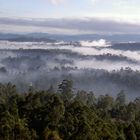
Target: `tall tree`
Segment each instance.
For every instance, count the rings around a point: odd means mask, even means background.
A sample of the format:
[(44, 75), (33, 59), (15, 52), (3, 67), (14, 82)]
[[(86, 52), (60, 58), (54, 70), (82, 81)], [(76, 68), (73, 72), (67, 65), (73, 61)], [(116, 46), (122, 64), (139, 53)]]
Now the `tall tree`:
[(60, 89), (58, 89), (61, 94), (64, 101), (68, 101), (72, 99), (73, 95), (73, 88), (72, 90), (73, 86), (73, 81), (69, 80), (63, 80), (61, 84), (60, 84), (58, 88)]

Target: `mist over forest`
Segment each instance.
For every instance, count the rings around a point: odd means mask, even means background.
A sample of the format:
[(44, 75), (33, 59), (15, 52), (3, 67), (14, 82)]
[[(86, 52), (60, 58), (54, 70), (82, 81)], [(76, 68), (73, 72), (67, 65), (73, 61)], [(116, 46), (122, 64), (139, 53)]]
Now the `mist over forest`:
[(96, 95), (107, 94), (114, 96), (122, 90), (127, 94), (128, 100), (132, 100), (135, 98), (140, 96), (139, 89), (140, 91), (140, 47), (139, 49), (140, 43), (131, 42), (127, 43), (114, 43), (101, 39), (100, 40), (88, 41), (53, 41), (31, 41), (5, 41), (7, 40), (0, 41), (0, 83), (6, 83), (10, 82), (16, 85), (19, 91), (24, 92), (28, 90), (29, 86), (32, 86), (37, 89), (48, 89), (52, 84), (56, 90), (58, 85), (62, 80), (67, 79), (72, 80), (74, 84), (74, 91), (75, 93), (79, 90), (93, 91)]
[(0, 140), (140, 140), (140, 0), (0, 0)]

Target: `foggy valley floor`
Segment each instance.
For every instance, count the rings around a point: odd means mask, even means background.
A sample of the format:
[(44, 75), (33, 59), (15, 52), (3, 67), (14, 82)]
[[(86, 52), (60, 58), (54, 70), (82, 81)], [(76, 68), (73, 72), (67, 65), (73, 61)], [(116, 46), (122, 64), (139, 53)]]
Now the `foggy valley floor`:
[(68, 42), (63, 41), (59, 42), (33, 42), (5, 41), (0, 41), (0, 83), (6, 83), (10, 82), (16, 85), (18, 90), (21, 92), (27, 91), (28, 87), (31, 85), (37, 89), (47, 89), (53, 84), (55, 91), (57, 88), (57, 86), (62, 80), (67, 79), (72, 80), (74, 84), (74, 91), (75, 93), (79, 90), (93, 91), (96, 95), (107, 94), (114, 96), (122, 90), (126, 93), (129, 101), (134, 99), (140, 96), (140, 60), (140, 43), (119, 43), (113, 44), (104, 40), (97, 41), (90, 41)]
[(0, 41), (0, 122), (0, 139), (3, 140), (139, 140), (140, 138), (140, 79), (140, 54), (139, 43), (123, 43), (113, 44), (104, 40), (98, 40), (100, 41), (60, 42), (38, 42)]

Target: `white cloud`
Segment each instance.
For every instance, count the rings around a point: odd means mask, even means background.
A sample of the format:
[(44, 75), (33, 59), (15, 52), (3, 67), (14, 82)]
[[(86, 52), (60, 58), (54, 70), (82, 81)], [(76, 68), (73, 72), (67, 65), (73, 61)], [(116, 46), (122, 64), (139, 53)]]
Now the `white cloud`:
[(90, 0), (93, 2), (98, 1), (96, 0)]
[(51, 2), (51, 3), (56, 5), (65, 1), (66, 0), (50, 0)]
[(80, 42), (82, 46), (92, 47), (96, 46), (94, 47), (107, 47), (111, 45), (110, 42), (105, 41), (107, 40), (101, 39), (100, 40), (88, 41), (82, 41)]

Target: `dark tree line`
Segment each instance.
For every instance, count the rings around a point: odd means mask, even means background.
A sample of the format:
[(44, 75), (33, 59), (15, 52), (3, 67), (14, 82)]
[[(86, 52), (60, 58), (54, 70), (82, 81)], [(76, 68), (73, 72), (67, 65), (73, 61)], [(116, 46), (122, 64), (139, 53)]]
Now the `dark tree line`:
[(140, 140), (140, 98), (135, 99), (133, 102), (126, 103), (124, 91), (120, 91), (120, 93), (118, 93), (116, 99), (108, 95), (101, 95), (98, 97), (95, 96), (93, 92), (79, 91), (75, 95), (73, 92), (73, 82), (68, 80), (63, 80), (61, 84), (58, 86), (58, 90), (59, 91), (55, 92), (52, 85), (47, 91), (37, 91), (32, 87), (30, 87), (27, 93), (21, 94), (17, 92), (15, 85), (10, 84), (0, 84), (0, 140)]

